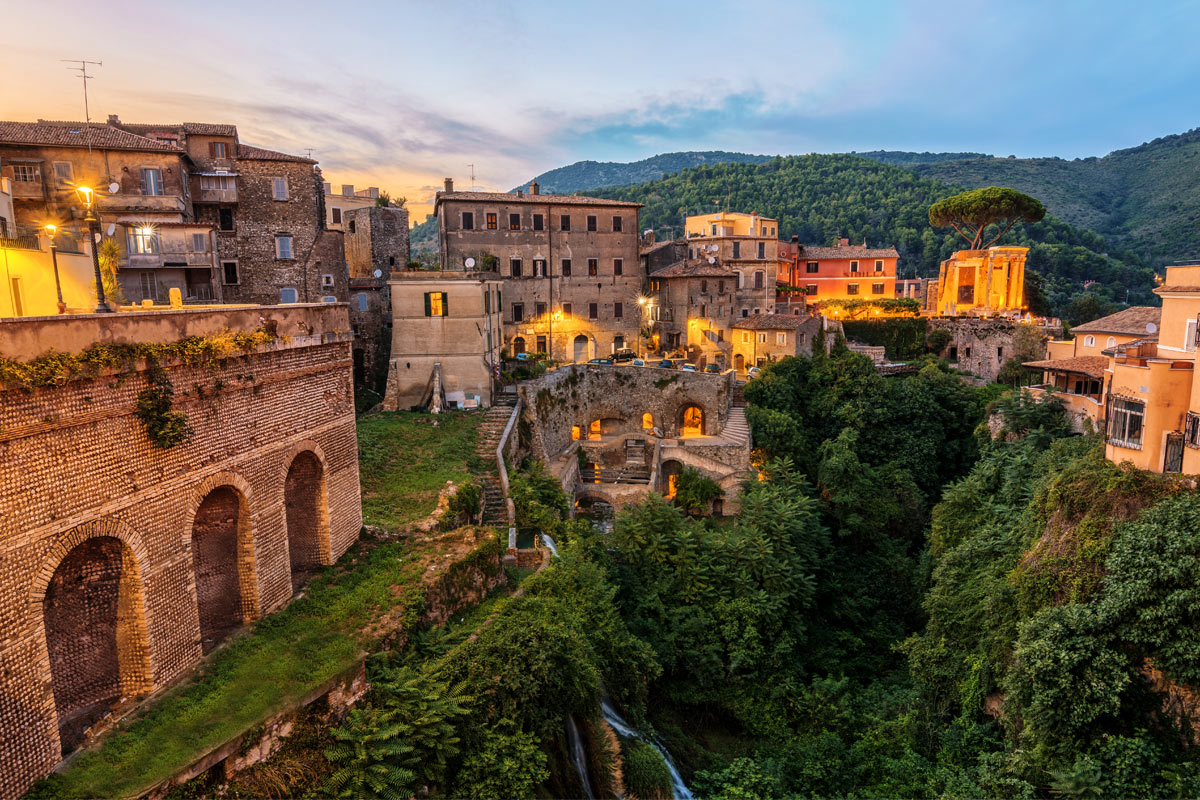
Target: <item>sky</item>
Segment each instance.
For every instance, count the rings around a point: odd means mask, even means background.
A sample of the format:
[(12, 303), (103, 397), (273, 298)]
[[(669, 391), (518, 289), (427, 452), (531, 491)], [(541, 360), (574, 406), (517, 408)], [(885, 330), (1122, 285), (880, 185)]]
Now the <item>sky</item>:
[(243, 142), (295, 153), (313, 152), (328, 182), (378, 186), (408, 199), (414, 223), (422, 220), (445, 176), (469, 187), (472, 164), (477, 188), (505, 191), (542, 172), (580, 160), (631, 161), (670, 151), (719, 149), (762, 154), (893, 150), (985, 152), (994, 155), (1092, 157), (1200, 125), (1200, 0), (1009, 0), (731, 2), (391, 0), (301, 2), (3, 0), (5, 46), (0, 52), (0, 120), (83, 119), (82, 82), (60, 59), (101, 60), (88, 84), (92, 120), (116, 114), (126, 122), (234, 122)]

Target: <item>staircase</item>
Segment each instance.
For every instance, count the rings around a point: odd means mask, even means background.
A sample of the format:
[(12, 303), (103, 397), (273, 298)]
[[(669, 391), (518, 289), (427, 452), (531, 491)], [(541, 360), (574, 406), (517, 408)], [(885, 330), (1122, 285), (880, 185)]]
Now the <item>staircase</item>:
[(750, 443), (750, 432), (746, 418), (744, 405), (734, 405), (730, 410), (725, 426), (721, 434), (721, 438), (727, 440), (730, 444), (745, 445)]
[(499, 404), (493, 406), (485, 412), (479, 430), (475, 451), (483, 463), (476, 475), (483, 489), (484, 501), (483, 524), (508, 527), (507, 509), (497, 470), (496, 452), (505, 428), (512, 413), (512, 404)]
[(735, 382), (733, 390), (731, 394), (731, 406), (735, 408), (745, 408), (744, 387), (744, 383), (739, 382)]

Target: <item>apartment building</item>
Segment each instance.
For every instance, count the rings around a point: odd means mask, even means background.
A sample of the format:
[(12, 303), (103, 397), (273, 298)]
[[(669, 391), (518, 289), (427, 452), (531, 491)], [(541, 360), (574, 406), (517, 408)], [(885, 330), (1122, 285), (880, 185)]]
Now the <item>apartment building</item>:
[(778, 220), (756, 214), (724, 211), (712, 214), (686, 216), (685, 223), (689, 259), (714, 257), (737, 274), (734, 315), (741, 318), (756, 314), (773, 314), (778, 273)]
[(753, 366), (762, 366), (786, 357), (811, 356), (814, 341), (824, 322), (820, 315), (804, 314), (773, 314), (753, 316), (737, 320), (733, 325), (732, 335), (733, 367), (739, 374)]
[(334, 193), (332, 184), (328, 182), (323, 182), (323, 189), (326, 218), (325, 222), (327, 229), (343, 231), (347, 230), (348, 222), (345, 218), (346, 213), (354, 210), (376, 206), (380, 195), (379, 187), (369, 187), (365, 189), (357, 189), (351, 184), (343, 184), (338, 187), (341, 191)]
[(865, 245), (850, 245), (848, 238), (839, 238), (833, 247), (802, 245), (794, 236), (791, 243), (781, 243), (779, 247), (779, 268), (780, 280), (803, 290), (810, 303), (818, 303), (824, 300), (873, 300), (892, 299), (897, 296), (896, 276), (899, 256), (894, 247), (872, 248)]
[(638, 303), (643, 283), (639, 268), (638, 215), (641, 204), (581, 196), (543, 195), (535, 182), (524, 193), (456, 192), (449, 178), (435, 200), (441, 262), (443, 271), (484, 270), (497, 272), (503, 282), (502, 309), (504, 343), (510, 353), (541, 352), (556, 360), (585, 361), (635, 344), (641, 327)]
[(649, 275), (649, 298), (644, 307), (657, 349), (672, 353), (684, 352), (689, 360), (701, 366), (714, 363), (724, 368), (731, 363), (730, 329), (737, 318), (739, 273), (722, 264), (716, 256), (686, 260), (656, 270)]

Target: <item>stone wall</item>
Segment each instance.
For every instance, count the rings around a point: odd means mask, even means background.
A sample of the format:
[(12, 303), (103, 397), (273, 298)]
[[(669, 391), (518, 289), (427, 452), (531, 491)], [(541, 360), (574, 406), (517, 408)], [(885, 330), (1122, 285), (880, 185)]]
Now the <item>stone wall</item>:
[(385, 278), (360, 278), (350, 277), (349, 315), (354, 337), (353, 358), (356, 385), (368, 388), (380, 394), (385, 390), (392, 343), (392, 316), (391, 291)]
[[(1018, 353), (1017, 333), (1025, 324), (1006, 319), (960, 318), (929, 318), (926, 336), (934, 330), (946, 330), (952, 335), (951, 342), (940, 355), (957, 364), (958, 368), (989, 381), (995, 381), (1004, 364)], [(1045, 341), (1063, 336), (1061, 326), (1028, 326), (1041, 341), (1040, 350), (1028, 360), (1036, 360), (1042, 358), (1045, 352)]]
[(409, 218), (407, 209), (371, 206), (347, 211), (344, 216), (345, 240), (345, 256), (350, 276), (358, 278), (373, 277), (377, 268), (385, 278), (391, 271), (405, 269), (409, 259)]
[[(140, 696), (167, 685), (197, 663), (203, 651), (233, 627), (282, 607), (293, 594), (285, 478), (298, 457), (320, 476), (316, 493), (320, 563), (330, 563), (350, 546), (362, 525), (350, 369), (350, 339), (344, 306), (291, 306), (125, 313), (0, 322), (0, 355), (25, 360), (52, 348), (75, 354), (93, 342), (174, 342), (188, 336), (269, 326), (280, 338), (249, 353), (207, 366), (163, 365), (175, 391), (173, 407), (186, 415), (194, 434), (185, 442), (165, 451), (153, 445), (135, 414), (137, 397), (148, 386), (145, 371), (72, 380), (58, 387), (0, 390), (0, 630), (0, 674), (5, 675), (0, 707), (0, 796), (20, 795), (34, 778), (46, 773), (115, 699)], [(94, 635), (85, 639), (76, 634), (82, 624)]]

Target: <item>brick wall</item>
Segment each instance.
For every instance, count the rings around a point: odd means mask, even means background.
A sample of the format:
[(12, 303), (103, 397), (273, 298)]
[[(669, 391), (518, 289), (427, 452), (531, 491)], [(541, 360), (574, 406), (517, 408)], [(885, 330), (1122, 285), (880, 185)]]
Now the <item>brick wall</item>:
[[(291, 338), (210, 367), (167, 365), (178, 409), (186, 414), (195, 434), (170, 451), (154, 448), (134, 414), (137, 395), (147, 386), (144, 373), (72, 381), (58, 388), (0, 392), (0, 667), (5, 690), (0, 697), (0, 797), (17, 795), (59, 760), (61, 745), (79, 734), (68, 729), (60, 740), (58, 707), (86, 716), (104, 713), (112, 694), (112, 657), (115, 648), (120, 696), (142, 695), (172, 681), (197, 663), (213, 625), (254, 618), (282, 607), (293, 594), (286, 500), (287, 474), (299, 456), (309, 476), (303, 490), (311, 495), (313, 462), (320, 465), (324, 491), (316, 490), (320, 562), (329, 563), (353, 543), (362, 524), (350, 371), (350, 340), (344, 307), (294, 307), (191, 311), (6, 321), (0, 330), (0, 354), (12, 357), (14, 347), (79, 351), (78, 340), (171, 341), (211, 328), (245, 329), (264, 317)], [(83, 641), (73, 633), (83, 619), (96, 634)], [(219, 585), (204, 574), (228, 576)]]

